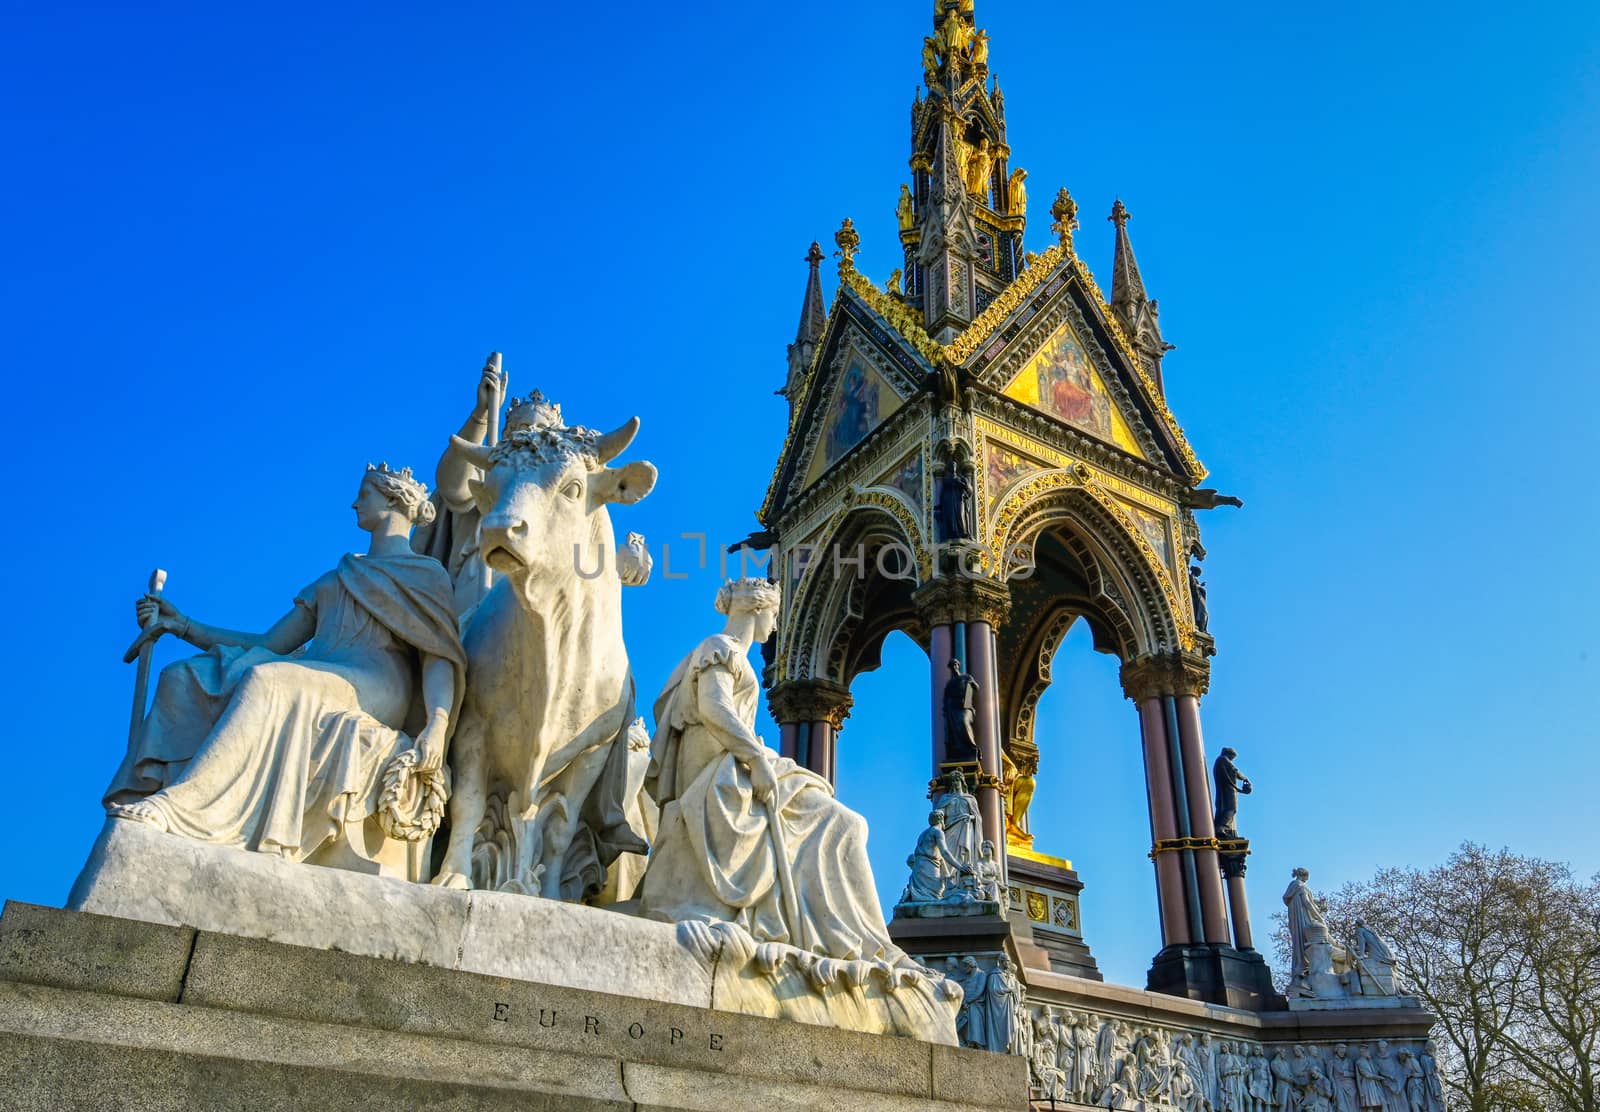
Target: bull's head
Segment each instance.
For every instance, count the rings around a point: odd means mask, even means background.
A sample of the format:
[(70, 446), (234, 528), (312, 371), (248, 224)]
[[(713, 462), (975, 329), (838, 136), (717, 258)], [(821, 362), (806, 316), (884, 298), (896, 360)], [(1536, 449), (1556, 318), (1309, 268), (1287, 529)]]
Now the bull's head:
[(653, 464), (637, 461), (615, 468), (608, 465), (632, 442), (640, 423), (636, 416), (617, 429), (603, 435), (586, 428), (555, 425), (514, 429), (493, 449), (454, 438), (455, 448), (484, 471), (482, 478), (468, 482), (480, 510), (479, 549), (484, 562), (516, 583), (523, 598), (530, 601), (545, 588), (577, 578), (577, 553), (592, 564), (597, 548), (608, 560), (614, 543), (607, 506), (612, 503), (635, 504), (652, 490), (658, 475)]

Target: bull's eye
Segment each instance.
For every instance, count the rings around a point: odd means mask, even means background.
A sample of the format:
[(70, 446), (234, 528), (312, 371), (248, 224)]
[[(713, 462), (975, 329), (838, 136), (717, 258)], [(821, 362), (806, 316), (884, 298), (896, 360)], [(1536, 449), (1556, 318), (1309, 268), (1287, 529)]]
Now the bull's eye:
[(582, 488), (580, 483), (576, 480), (571, 480), (562, 488), (561, 492), (567, 499), (576, 501), (582, 495)]

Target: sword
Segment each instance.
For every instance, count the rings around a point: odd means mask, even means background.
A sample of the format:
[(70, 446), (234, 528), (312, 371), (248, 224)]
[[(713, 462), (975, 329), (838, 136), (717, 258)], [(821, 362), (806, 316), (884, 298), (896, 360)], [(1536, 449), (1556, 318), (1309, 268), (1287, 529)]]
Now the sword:
[[(159, 606), (124, 656), (124, 662), (129, 663), (137, 659), (136, 675), (128, 742), (129, 752), (133, 750), (144, 720), (153, 645), (161, 634)], [(167, 573), (162, 569), (157, 568), (151, 573), (148, 593), (159, 597), (164, 589)]]

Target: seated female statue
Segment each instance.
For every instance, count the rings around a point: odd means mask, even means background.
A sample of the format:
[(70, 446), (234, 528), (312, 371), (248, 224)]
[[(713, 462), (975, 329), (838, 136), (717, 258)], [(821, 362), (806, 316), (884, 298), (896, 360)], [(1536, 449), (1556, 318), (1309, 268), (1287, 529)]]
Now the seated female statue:
[(349, 555), (296, 596), (292, 609), (265, 633), (238, 632), (193, 621), (166, 598), (147, 594), (136, 606), (141, 625), (155, 625), (206, 651), (162, 670), (151, 711), (104, 798), (112, 816), (142, 821), (183, 836), (304, 860), (400, 795), (427, 796), (420, 828), (389, 832), (414, 841), (430, 836), (445, 795), (441, 767), (464, 689), (466, 658), (459, 640), (448, 573), (436, 560), (410, 551), (411, 526), (433, 516), (426, 489), (407, 469), (396, 473), (385, 466), (367, 469), (353, 506), (358, 526), (371, 535), (366, 555)]
[(657, 837), (642, 884), (641, 911), (650, 917), (672, 921), (729, 922), (742, 928), (757, 942), (779, 942), (831, 958), (899, 963), (907, 958), (889, 939), (867, 857), (865, 820), (839, 803), (828, 780), (767, 749), (753, 731), (760, 685), (746, 655), (752, 645), (766, 641), (775, 627), (780, 598), (779, 586), (759, 578), (727, 582), (717, 594), (716, 609), (727, 616), (725, 632), (705, 639), (678, 666), (655, 705), (656, 734), (646, 786), (662, 808)]

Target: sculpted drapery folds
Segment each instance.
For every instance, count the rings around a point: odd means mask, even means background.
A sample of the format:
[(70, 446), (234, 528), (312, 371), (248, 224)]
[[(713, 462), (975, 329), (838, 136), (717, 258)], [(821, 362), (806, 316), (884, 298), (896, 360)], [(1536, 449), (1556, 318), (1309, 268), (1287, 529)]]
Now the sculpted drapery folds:
[(419, 798), (435, 810), (415, 833), (431, 835), (444, 797), (440, 769), (464, 694), (466, 658), (456, 632), (450, 583), (440, 563), (409, 551), (411, 525), (432, 515), (425, 488), (406, 472), (368, 469), (354, 504), (358, 524), (373, 537), (366, 556), (350, 555), (296, 596), (294, 608), (265, 634), (250, 634), (202, 624), (182, 614), (170, 600), (148, 595), (138, 606), (141, 625), (154, 616), (160, 628), (208, 651), (163, 670), (153, 708), (105, 796), (109, 812), (199, 840), (236, 845), (301, 861), (335, 838), (345, 822), (359, 822), (378, 812), (387, 774), (428, 781)]
[(759, 942), (779, 942), (831, 958), (897, 962), (908, 959), (890, 942), (868, 863), (863, 819), (836, 801), (826, 779), (770, 751), (753, 731), (760, 684), (746, 657), (750, 647), (771, 635), (780, 599), (777, 585), (749, 579), (727, 583), (718, 593), (717, 610), (729, 617), (724, 632), (705, 639), (677, 666), (655, 705), (656, 732), (647, 786), (661, 807), (659, 836), (642, 885), (642, 910), (650, 917), (668, 920), (733, 923)]

